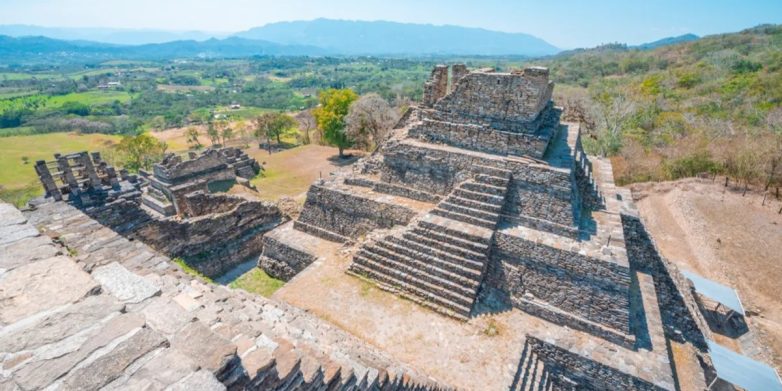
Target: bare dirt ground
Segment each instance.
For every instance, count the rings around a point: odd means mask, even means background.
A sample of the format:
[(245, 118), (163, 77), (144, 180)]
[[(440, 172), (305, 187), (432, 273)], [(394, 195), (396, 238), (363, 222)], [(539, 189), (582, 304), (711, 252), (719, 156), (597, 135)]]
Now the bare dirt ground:
[(778, 200), (766, 200), (766, 206), (761, 206), (763, 195), (748, 193), (743, 197), (740, 190), (726, 190), (723, 180), (689, 179), (680, 181), (651, 184), (638, 184), (631, 186), (637, 204), (650, 232), (658, 244), (663, 255), (683, 269), (690, 270), (736, 289), (749, 315), (747, 322), (751, 331), (735, 340), (720, 336), (719, 342), (774, 365), (778, 369), (782, 368), (782, 296), (779, 291), (782, 278), (782, 215), (776, 213), (782, 206)]

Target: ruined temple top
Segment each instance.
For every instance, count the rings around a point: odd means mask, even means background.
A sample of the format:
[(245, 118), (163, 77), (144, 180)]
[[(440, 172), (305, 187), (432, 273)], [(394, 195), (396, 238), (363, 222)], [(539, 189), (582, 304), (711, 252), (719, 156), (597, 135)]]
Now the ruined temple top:
[(430, 116), (450, 122), (481, 125), (504, 131), (534, 133), (540, 126), (540, 121), (547, 108), (551, 107), (551, 100), (554, 84), (549, 79), (549, 72), (547, 68), (539, 67), (531, 67), (507, 73), (496, 72), (491, 68), (468, 71), (464, 65), (458, 64), (451, 67), (450, 78), (448, 67), (443, 65), (435, 67), (430, 78), (425, 84), (423, 106), (431, 110)]

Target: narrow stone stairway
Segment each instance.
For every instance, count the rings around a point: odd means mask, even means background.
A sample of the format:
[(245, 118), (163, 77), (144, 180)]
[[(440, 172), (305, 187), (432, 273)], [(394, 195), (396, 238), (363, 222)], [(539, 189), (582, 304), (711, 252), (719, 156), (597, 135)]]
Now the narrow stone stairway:
[(510, 171), (487, 166), (476, 166), (474, 178), (463, 182), (431, 212), (402, 233), (390, 235), (377, 242), (362, 247), (354, 257), (349, 272), (374, 279), (384, 288), (404, 295), (439, 312), (463, 320), (469, 319), (485, 271), (493, 233), (500, 218), (500, 212), (504, 204), (511, 175)]

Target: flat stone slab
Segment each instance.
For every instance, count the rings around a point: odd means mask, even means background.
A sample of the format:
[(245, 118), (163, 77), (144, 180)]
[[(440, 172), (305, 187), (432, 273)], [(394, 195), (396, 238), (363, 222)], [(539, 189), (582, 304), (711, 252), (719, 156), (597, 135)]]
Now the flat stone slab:
[(0, 245), (12, 243), (22, 239), (38, 236), (39, 234), (38, 230), (31, 225), (27, 224), (18, 224), (16, 225), (11, 225), (0, 227)]
[(130, 303), (138, 303), (160, 293), (160, 289), (148, 280), (129, 271), (123, 266), (116, 262), (96, 268), (91, 275), (105, 288), (113, 295), (123, 302)]
[(154, 298), (149, 303), (141, 312), (146, 318), (147, 324), (152, 328), (166, 335), (172, 335), (194, 320), (194, 315), (187, 312), (177, 304), (166, 298)]
[(90, 294), (99, 291), (101, 286), (68, 257), (58, 256), (19, 267), (3, 274), (0, 280), (0, 325), (10, 324), (28, 316), (66, 304), (75, 302)]
[(50, 311), (29, 318), (0, 329), (0, 353), (5, 352), (9, 353), (32, 350), (61, 341), (93, 326), (109, 316), (118, 314), (125, 307), (109, 295), (90, 296), (76, 304), (64, 306), (55, 311)]
[(0, 203), (0, 228), (7, 226), (23, 224), (27, 222), (27, 220), (21, 212), (11, 204), (4, 203)]
[(142, 356), (153, 350), (162, 346), (166, 343), (166, 339), (159, 334), (148, 328), (143, 328), (119, 344), (115, 348), (86, 365), (68, 374), (63, 381), (64, 389), (87, 390), (99, 389), (120, 376), (128, 367)]
[(221, 391), (226, 390), (226, 387), (216, 379), (214, 375), (208, 371), (204, 370), (200, 370), (185, 378), (165, 390), (168, 391)]
[(31, 262), (49, 258), (56, 256), (61, 251), (51, 241), (51, 239), (45, 236), (35, 236), (26, 238), (0, 246), (0, 268), (11, 270), (17, 267), (27, 264)]
[(237, 348), (234, 344), (214, 332), (200, 322), (195, 322), (188, 325), (174, 336), (171, 341), (171, 347), (194, 359), (201, 368), (206, 369), (214, 373), (225, 367), (236, 355)]

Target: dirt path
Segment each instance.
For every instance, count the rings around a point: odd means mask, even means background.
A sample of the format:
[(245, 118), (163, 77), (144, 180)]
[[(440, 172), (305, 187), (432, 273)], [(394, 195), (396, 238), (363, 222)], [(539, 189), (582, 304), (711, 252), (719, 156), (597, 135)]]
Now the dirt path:
[(639, 184), (632, 187), (634, 197), (651, 233), (665, 256), (679, 266), (730, 286), (738, 291), (744, 305), (751, 315), (748, 319), (750, 333), (735, 340), (720, 337), (720, 342), (764, 361), (771, 362), (778, 368), (782, 368), (782, 297), (779, 283), (782, 279), (782, 216), (776, 213), (781, 203), (775, 200), (761, 207), (762, 195), (748, 194), (743, 197), (740, 192), (724, 191), (723, 187), (708, 180), (689, 179), (682, 181), (653, 184)]

